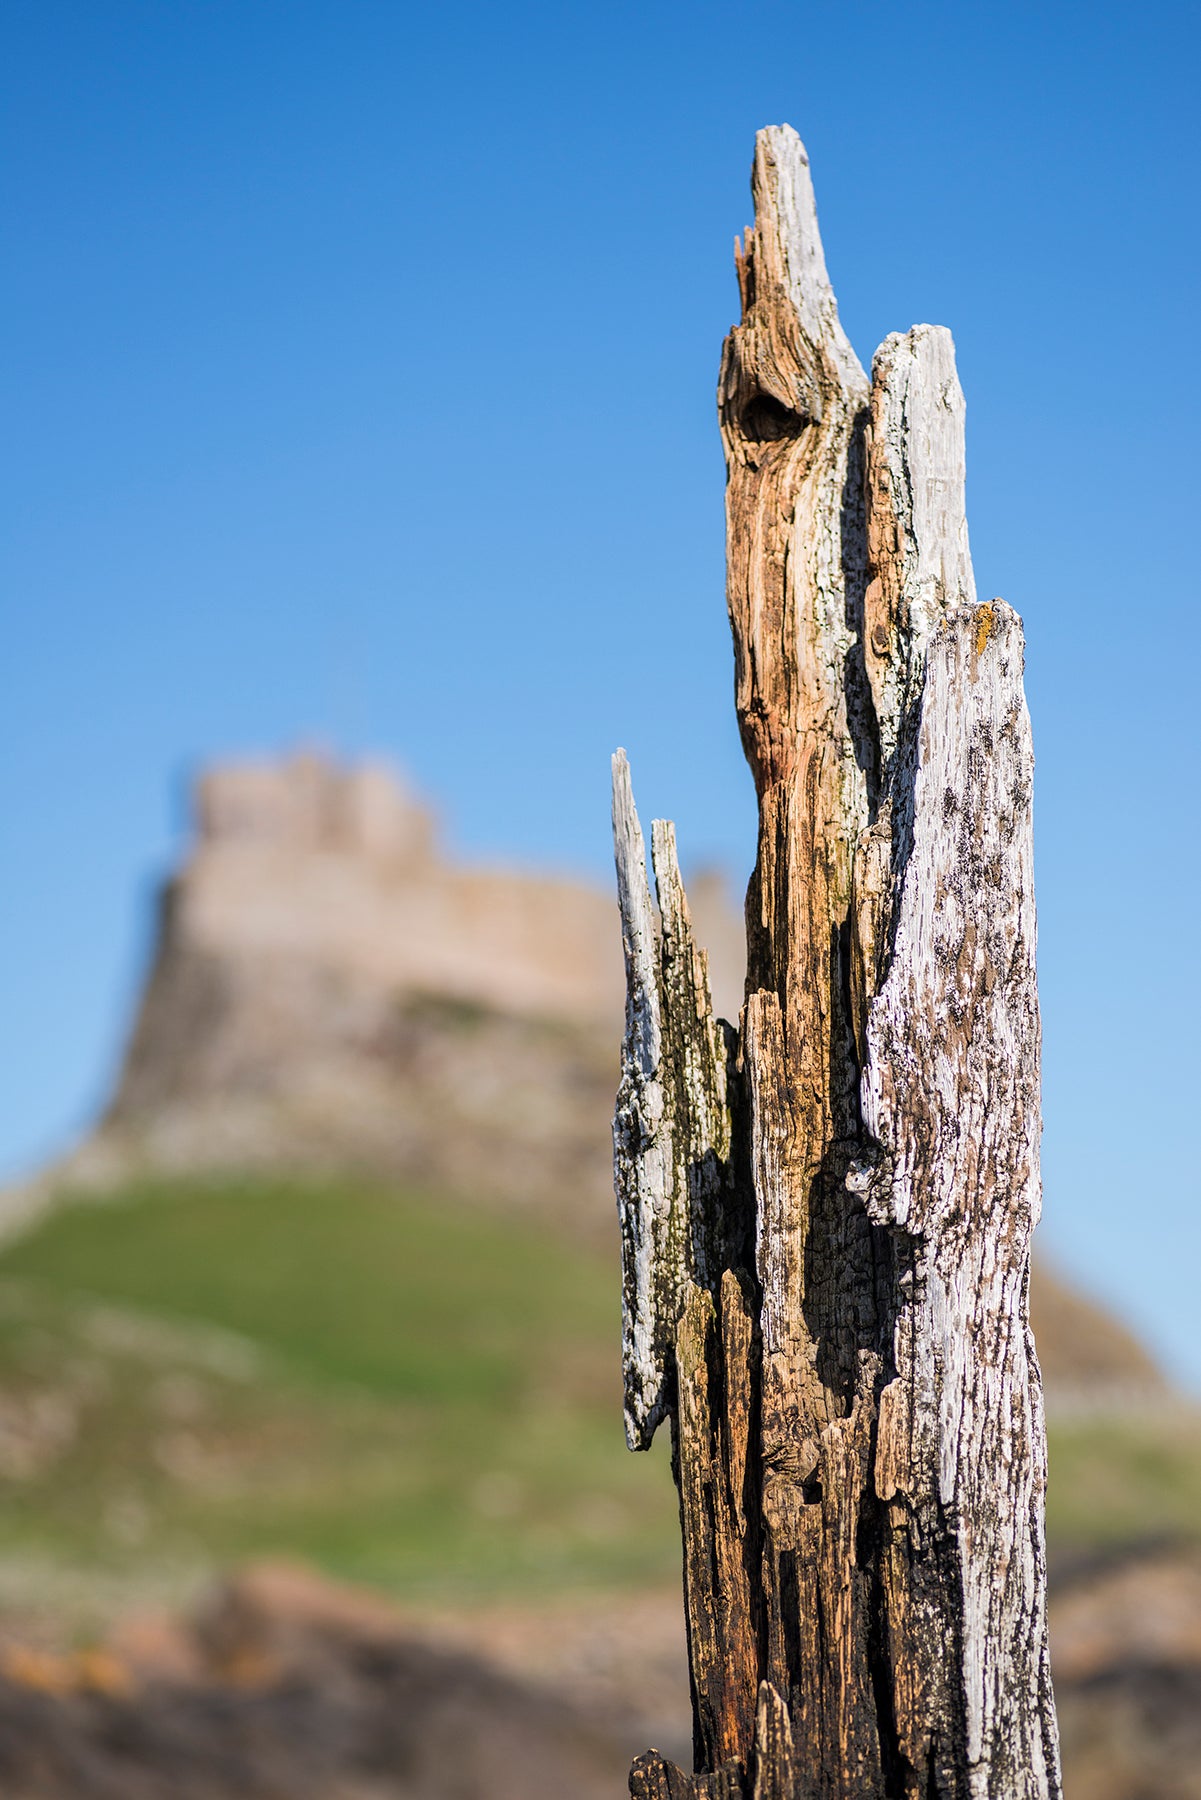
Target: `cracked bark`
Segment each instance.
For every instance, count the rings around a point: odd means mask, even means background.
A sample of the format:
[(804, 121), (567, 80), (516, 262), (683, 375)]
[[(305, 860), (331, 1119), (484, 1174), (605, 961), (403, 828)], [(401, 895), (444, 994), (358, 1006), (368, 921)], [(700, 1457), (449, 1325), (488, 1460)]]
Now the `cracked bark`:
[(670, 1417), (681, 1512), (697, 1767), (687, 1775), (651, 1751), (632, 1771), (631, 1792), (651, 1798), (752, 1793), (760, 1800), (1050, 1800), (1060, 1789), (1046, 1646), (1041, 1393), (1027, 1317), (1029, 1239), (1038, 1212), (1039, 1044), (1031, 851), (1031, 746), (1023, 693), (1021, 623), (1004, 603), (976, 604), (963, 504), (963, 406), (949, 333), (926, 325), (886, 340), (867, 379), (840, 327), (818, 235), (806, 154), (786, 126), (759, 133), (753, 175), (755, 223), (735, 250), (743, 314), (723, 348), (718, 407), (727, 462), (727, 561), (738, 719), (759, 802), (758, 858), (747, 896), (748, 982), (738, 1033), (712, 1016), (704, 953), (694, 944), (670, 826), (654, 827), (655, 909), (624, 755), (615, 758), (614, 824), (628, 984), (627, 1028), (613, 1142), (622, 1238), (627, 1435), (637, 1449)]

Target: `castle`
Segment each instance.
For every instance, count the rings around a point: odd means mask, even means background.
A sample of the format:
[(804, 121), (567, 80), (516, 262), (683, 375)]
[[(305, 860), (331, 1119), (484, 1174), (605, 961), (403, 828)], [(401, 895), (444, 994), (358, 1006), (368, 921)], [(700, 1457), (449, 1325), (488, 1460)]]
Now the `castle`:
[[(60, 1174), (92, 1186), (139, 1169), (357, 1168), (521, 1205), (547, 1206), (583, 1228), (609, 1229), (612, 1209), (608, 1140), (623, 1004), (620, 928), (614, 897), (582, 882), (458, 862), (441, 851), (432, 816), (391, 770), (375, 763), (347, 769), (311, 752), (280, 762), (215, 766), (196, 784), (194, 846), (164, 892), (153, 966), (114, 1096), (98, 1130)], [(737, 1013), (742, 985), (742, 930), (720, 881), (696, 883), (697, 931), (710, 944), (718, 1002)]]

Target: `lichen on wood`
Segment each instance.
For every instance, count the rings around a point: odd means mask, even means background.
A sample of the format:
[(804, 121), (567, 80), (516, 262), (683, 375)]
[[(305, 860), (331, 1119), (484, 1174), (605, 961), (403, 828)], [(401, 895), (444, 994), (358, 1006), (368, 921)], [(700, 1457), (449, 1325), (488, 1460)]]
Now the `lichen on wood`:
[(624, 755), (614, 759), (614, 821), (628, 986), (627, 1023), (614, 1141), (623, 1242), (627, 1432), (640, 1449), (671, 1414), (681, 1514), (695, 1728), (693, 1776), (652, 1755), (634, 1766), (633, 1793), (669, 1797), (733, 1792), (793, 1800), (1054, 1800), (1060, 1781), (1046, 1647), (1041, 1393), (1027, 1316), (1029, 1243), (1038, 1208), (1039, 1052), (1030, 820), (1032, 763), (1018, 618), (1003, 602), (976, 605), (963, 500), (963, 406), (949, 333), (924, 325), (885, 340), (868, 381), (841, 329), (822, 253), (805, 151), (783, 126), (759, 133), (754, 168), (755, 223), (735, 250), (743, 311), (723, 350), (718, 406), (727, 461), (727, 562), (738, 718), (759, 801), (759, 850), (747, 897), (748, 980), (738, 1034), (712, 1018), (703, 954), (693, 942), (670, 826), (654, 827), (655, 914)]
[(620, 749), (613, 758), (613, 822), (627, 987), (626, 1025), (614, 1130), (615, 1179), (623, 1244), (623, 1366), (627, 1436), (631, 1448), (646, 1448), (672, 1403), (676, 1329), (690, 1285), (718, 1282), (740, 1229), (732, 1188), (729, 1071), (734, 1033), (713, 1015), (705, 953), (695, 945), (671, 825), (658, 822), (652, 836), (658, 910), (651, 903), (643, 834), (635, 811), (626, 756)]

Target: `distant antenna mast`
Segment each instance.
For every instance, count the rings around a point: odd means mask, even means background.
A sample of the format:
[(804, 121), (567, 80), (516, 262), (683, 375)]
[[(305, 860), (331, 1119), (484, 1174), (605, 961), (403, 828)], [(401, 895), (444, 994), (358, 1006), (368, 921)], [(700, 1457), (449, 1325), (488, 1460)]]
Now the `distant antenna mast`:
[(624, 752), (614, 758), (614, 827), (627, 971), (627, 1023), (614, 1137), (624, 1262), (624, 1366), (628, 1441), (641, 1449), (670, 1417), (681, 1509), (696, 1773), (687, 1775), (652, 1750), (634, 1765), (630, 1791), (643, 1800), (752, 1796), (757, 1800), (1047, 1800), (1061, 1792), (1045, 1616), (1044, 1414), (1027, 1313), (1030, 1235), (1039, 1210), (1039, 1040), (1031, 845), (1032, 759), (1019, 618), (1001, 601), (977, 604), (964, 513), (963, 403), (948, 332), (924, 325), (884, 341), (868, 382), (840, 326), (818, 233), (807, 154), (790, 127), (759, 132), (753, 172), (755, 223), (736, 253), (743, 316), (724, 344), (718, 403), (727, 462), (728, 600), (735, 647), (737, 713), (759, 800), (758, 856), (747, 899), (748, 981), (739, 1032), (712, 1018), (705, 954), (694, 945), (670, 824), (653, 827), (654, 910)]

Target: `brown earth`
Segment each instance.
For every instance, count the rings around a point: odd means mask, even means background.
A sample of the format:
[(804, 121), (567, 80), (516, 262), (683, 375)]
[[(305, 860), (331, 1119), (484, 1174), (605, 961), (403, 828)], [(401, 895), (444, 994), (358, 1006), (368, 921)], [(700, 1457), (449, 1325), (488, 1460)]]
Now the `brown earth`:
[[(689, 1722), (680, 1604), (674, 1592), (604, 1598), (429, 1621), (399, 1614), (376, 1598), (289, 1566), (262, 1566), (224, 1585), (189, 1619), (133, 1619), (105, 1645), (68, 1655), (0, 1648), (0, 1790), (12, 1800), (508, 1800), (588, 1800), (623, 1793), (630, 1760), (650, 1743), (687, 1762)], [(1112, 1559), (1104, 1569), (1079, 1570), (1052, 1593), (1052, 1636), (1068, 1800), (1199, 1800), (1201, 1783), (1201, 1563), (1196, 1552), (1153, 1550)]]

